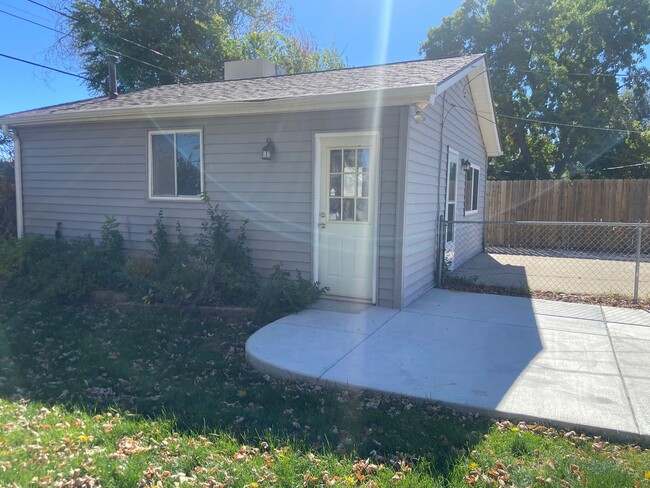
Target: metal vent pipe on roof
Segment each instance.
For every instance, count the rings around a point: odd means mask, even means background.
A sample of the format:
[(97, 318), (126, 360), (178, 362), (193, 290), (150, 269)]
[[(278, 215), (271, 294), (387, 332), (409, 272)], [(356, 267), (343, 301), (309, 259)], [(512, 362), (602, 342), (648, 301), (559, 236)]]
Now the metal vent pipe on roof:
[(118, 60), (117, 56), (113, 55), (106, 56), (106, 58), (108, 65), (109, 89), (109, 99), (114, 99), (118, 97), (117, 87), (116, 70), (116, 64)]

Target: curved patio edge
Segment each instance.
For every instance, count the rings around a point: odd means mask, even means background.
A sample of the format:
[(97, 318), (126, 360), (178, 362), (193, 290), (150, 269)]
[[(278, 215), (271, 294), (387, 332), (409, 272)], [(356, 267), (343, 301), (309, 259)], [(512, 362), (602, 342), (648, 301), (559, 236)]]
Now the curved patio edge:
[(650, 445), (650, 415), (642, 408), (650, 394), (644, 386), (650, 379), (640, 379), (630, 371), (650, 371), (650, 356), (627, 351), (650, 352), (650, 314), (626, 309), (434, 290), (403, 311), (371, 307), (357, 312), (311, 309), (284, 317), (256, 331), (246, 342), (246, 358), (257, 370), (278, 378), (304, 381), (323, 386), (370, 391), (421, 401), (431, 401), (459, 410), (512, 420), (532, 421), (564, 429), (580, 431), (617, 440)]

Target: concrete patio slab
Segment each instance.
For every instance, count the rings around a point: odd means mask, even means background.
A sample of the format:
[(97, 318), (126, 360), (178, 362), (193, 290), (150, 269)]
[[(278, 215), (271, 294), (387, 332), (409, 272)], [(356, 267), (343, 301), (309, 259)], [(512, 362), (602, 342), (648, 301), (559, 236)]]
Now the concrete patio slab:
[(642, 325), (650, 327), (650, 312), (644, 310), (620, 308), (604, 306), (602, 308), (605, 318), (608, 322), (612, 322), (629, 324)]
[(256, 367), (284, 377), (301, 377), (317, 379), (340, 360), (342, 353), (350, 351), (366, 339), (365, 335), (354, 333), (308, 327), (297, 326), (280, 322), (276, 322), (255, 333), (256, 340), (247, 345), (247, 352), (248, 356)]
[[(281, 319), (263, 328), (250, 337), (246, 346), (248, 359), (261, 370), (285, 376), (296, 376), (323, 383), (374, 390), (444, 403), (454, 406), (504, 417), (545, 420), (562, 426), (650, 442), (650, 350), (650, 327), (637, 324), (645, 320), (643, 315), (607, 307), (500, 296), (432, 290), (402, 311), (371, 307), (350, 313), (327, 310), (310, 310)], [(606, 316), (624, 321), (608, 323)]]

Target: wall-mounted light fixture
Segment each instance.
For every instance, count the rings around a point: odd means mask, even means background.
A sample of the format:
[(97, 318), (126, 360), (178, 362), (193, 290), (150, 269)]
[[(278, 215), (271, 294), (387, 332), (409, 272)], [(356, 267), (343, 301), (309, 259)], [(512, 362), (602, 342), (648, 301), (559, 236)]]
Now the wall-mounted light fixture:
[(265, 160), (271, 160), (272, 156), (273, 152), (274, 154), (275, 148), (274, 144), (271, 139), (272, 138), (267, 138), (266, 140), (266, 144), (262, 149), (262, 159)]
[(471, 164), (469, 160), (464, 158), (462, 159), (461, 160), (461, 169), (466, 172), (470, 170), (471, 168)]
[(416, 110), (414, 115), (413, 116), (413, 120), (418, 124), (424, 121), (426, 117), (423, 113), (423, 111), (429, 103), (430, 102), (416, 102), (415, 104), (415, 108)]

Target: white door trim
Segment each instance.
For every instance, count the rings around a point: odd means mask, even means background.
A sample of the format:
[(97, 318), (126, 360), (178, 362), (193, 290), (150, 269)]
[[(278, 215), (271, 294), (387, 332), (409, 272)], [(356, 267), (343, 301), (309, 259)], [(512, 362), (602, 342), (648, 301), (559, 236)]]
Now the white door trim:
[(373, 217), (373, 262), (372, 285), (372, 304), (377, 303), (378, 274), (378, 249), (380, 197), (381, 193), (380, 183), (381, 163), (381, 131), (377, 130), (365, 131), (325, 132), (314, 133), (314, 162), (313, 171), (314, 175), (313, 192), (312, 239), (312, 273), (313, 281), (319, 281), (319, 267), (320, 257), (319, 248), (320, 234), (318, 225), (320, 221), (321, 176), (322, 164), (321, 157), (323, 140), (330, 138), (351, 137), (370, 137), (374, 139), (373, 144), (376, 156), (376, 169), (373, 182), (376, 193), (373, 204), (374, 208)]

